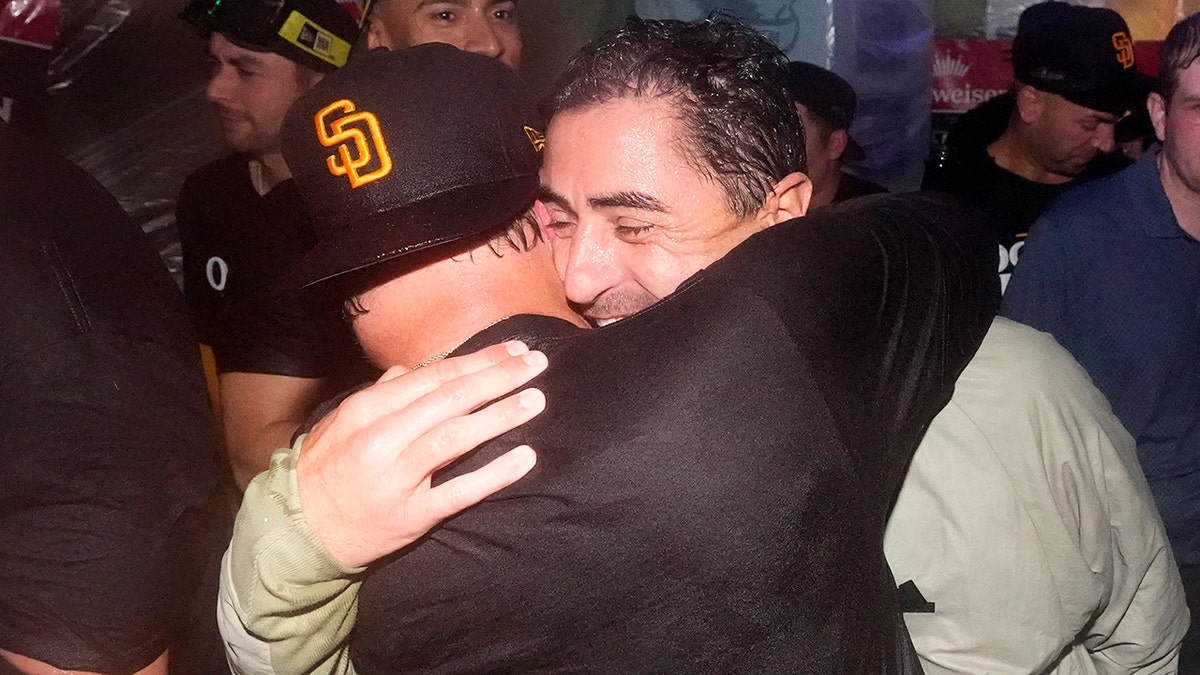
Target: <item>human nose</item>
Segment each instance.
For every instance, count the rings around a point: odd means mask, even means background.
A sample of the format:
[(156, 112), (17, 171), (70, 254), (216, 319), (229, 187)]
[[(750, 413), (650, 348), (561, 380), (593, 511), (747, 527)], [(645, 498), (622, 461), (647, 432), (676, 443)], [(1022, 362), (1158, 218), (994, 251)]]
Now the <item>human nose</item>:
[(492, 26), (487, 17), (475, 15), (471, 19), (468, 24), (464, 50), (494, 58), (499, 58), (503, 53), (503, 43), (494, 26)]
[(211, 102), (219, 104), (229, 101), (231, 89), (233, 82), (233, 78), (228, 67), (218, 65), (214, 69), (206, 86), (205, 92), (207, 99)]
[(599, 232), (599, 228), (578, 224), (571, 238), (560, 238), (554, 244), (557, 250), (564, 246), (569, 247), (566, 257), (567, 261), (562, 273), (565, 290), (569, 301), (582, 305), (590, 305), (602, 294), (617, 284), (619, 268), (616, 263), (616, 252), (611, 242)]

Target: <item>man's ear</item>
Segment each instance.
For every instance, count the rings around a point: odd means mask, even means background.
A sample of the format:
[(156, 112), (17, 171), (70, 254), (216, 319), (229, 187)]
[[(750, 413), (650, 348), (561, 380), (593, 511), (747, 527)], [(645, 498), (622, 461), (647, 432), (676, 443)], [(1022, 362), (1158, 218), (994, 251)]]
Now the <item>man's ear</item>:
[(552, 221), (552, 217), (548, 209), (544, 203), (539, 200), (535, 200), (530, 208), (530, 211), (543, 240), (552, 246), (556, 238), (554, 229), (548, 226)]
[(840, 160), (845, 151), (849, 138), (847, 131), (843, 129), (835, 129), (830, 133), (827, 144), (827, 156), (829, 160), (834, 161)]
[(1160, 142), (1165, 140), (1165, 117), (1167, 113), (1166, 109), (1167, 105), (1160, 93), (1153, 92), (1149, 94), (1146, 104), (1149, 116), (1157, 137)]
[(812, 183), (804, 173), (794, 172), (786, 176), (775, 184), (761, 207), (757, 217), (764, 229), (782, 222), (805, 215), (809, 207), (812, 194)]
[(1042, 92), (1031, 86), (1019, 83), (1016, 85), (1015, 102), (1016, 108), (1021, 120), (1027, 124), (1034, 124), (1041, 116), (1046, 104), (1045, 98)]

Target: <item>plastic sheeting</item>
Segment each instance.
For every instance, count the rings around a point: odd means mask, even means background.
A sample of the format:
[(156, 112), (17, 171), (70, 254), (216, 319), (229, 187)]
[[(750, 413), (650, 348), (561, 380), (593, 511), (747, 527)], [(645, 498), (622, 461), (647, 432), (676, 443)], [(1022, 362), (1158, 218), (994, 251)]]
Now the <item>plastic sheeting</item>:
[[(189, 0), (9, 0), (0, 18), (0, 96), (6, 97), (7, 118), (31, 134), (43, 137), (104, 184), (152, 238), (169, 270), (181, 280), (181, 263), (178, 236), (174, 222), (174, 205), (180, 186), (188, 173), (221, 154), (220, 136), (203, 93), (207, 72), (206, 43), (176, 17)], [(52, 49), (21, 39), (36, 29), (44, 37), (49, 18), (54, 18)], [(51, 58), (31, 58), (34, 47)]]
[(932, 0), (635, 0), (636, 11), (644, 17), (696, 20), (719, 8), (743, 19), (773, 39), (794, 60), (804, 60), (830, 68), (850, 82), (859, 97), (858, 114), (850, 133), (866, 152), (866, 158), (849, 168), (894, 189), (915, 189), (920, 183), (929, 140), (933, 18)]

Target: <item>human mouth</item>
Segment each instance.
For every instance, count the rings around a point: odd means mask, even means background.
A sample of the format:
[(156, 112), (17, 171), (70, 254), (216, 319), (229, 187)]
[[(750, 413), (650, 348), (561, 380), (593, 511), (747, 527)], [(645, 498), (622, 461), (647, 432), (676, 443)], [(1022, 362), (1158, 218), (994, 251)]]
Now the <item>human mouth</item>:
[(615, 317), (597, 318), (593, 317), (592, 319), (598, 327), (603, 327), (617, 322), (627, 317), (624, 316), (617, 316)]

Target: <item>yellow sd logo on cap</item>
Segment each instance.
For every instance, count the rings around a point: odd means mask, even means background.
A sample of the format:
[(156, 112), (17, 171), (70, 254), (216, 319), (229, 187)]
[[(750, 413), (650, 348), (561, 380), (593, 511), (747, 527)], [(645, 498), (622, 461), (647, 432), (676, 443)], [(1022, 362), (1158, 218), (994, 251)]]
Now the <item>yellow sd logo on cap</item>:
[[(325, 147), (337, 147), (337, 153), (327, 158), (328, 170), (335, 176), (347, 176), (353, 189), (388, 176), (393, 167), (392, 162), (376, 116), (368, 111), (356, 112), (355, 103), (343, 98), (323, 108), (314, 116), (319, 139)], [(363, 173), (369, 166), (374, 168)]]
[(1116, 57), (1119, 63), (1126, 69), (1133, 67), (1135, 63), (1135, 55), (1133, 43), (1129, 35), (1125, 31), (1120, 31), (1112, 35), (1112, 43), (1117, 52)]

